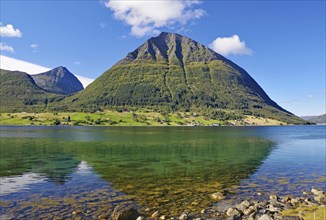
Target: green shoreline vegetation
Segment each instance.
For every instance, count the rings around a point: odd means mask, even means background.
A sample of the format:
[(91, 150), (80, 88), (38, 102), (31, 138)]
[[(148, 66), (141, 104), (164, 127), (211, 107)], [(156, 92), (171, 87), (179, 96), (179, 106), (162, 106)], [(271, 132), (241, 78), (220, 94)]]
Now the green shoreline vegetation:
[(210, 114), (190, 112), (160, 113), (143, 110), (144, 111), (120, 111), (106, 110), (108, 111), (90, 113), (78, 112), (30, 113), (26, 112), (16, 113), (0, 113), (0, 125), (63, 125), (86, 126), (90, 125), (117, 126), (209, 126), (232, 125), (248, 126), (261, 125), (288, 125), (285, 123), (277, 120), (255, 116), (242, 116), (232, 112), (216, 111)]

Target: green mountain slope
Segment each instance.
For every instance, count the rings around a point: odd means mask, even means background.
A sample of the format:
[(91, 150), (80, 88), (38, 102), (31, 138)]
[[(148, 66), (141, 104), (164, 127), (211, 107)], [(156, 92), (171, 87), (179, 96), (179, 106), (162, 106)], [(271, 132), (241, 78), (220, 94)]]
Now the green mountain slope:
[(67, 68), (60, 66), (49, 71), (42, 73), (34, 75), (32, 75), (32, 77), (37, 85), (46, 91), (53, 93), (59, 94), (63, 94), (68, 95), (83, 90), (83, 86), (76, 76), (73, 75)]
[(169, 111), (188, 111), (192, 110), (206, 112), (211, 112), (217, 109), (237, 111), (239, 114), (254, 115), (268, 117), (291, 123), (302, 123), (303, 120), (286, 111), (269, 98), (263, 90), (247, 72), (232, 62), (201, 44), (189, 38), (174, 33), (162, 33), (157, 37), (151, 38), (108, 70), (81, 92), (66, 99), (60, 107), (65, 110), (83, 110), (92, 111), (119, 106), (124, 106), (140, 108), (148, 108), (158, 111), (162, 110)]
[(49, 93), (37, 86), (31, 76), (24, 72), (14, 71), (0, 70), (0, 112), (6, 112), (29, 111), (33, 111), (37, 112), (46, 110), (48, 103), (58, 100), (63, 97), (58, 95)]

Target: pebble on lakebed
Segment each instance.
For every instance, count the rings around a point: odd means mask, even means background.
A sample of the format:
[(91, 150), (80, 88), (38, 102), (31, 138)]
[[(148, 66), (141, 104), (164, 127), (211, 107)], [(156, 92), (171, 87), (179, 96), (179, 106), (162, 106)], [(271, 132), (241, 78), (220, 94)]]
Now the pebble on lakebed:
[(226, 198), (225, 195), (226, 194), (221, 192), (217, 192), (212, 194), (211, 193), (211, 197), (215, 200), (222, 200)]
[[(326, 194), (324, 190), (312, 189), (310, 193), (304, 193), (305, 197), (298, 197), (286, 196), (280, 197), (274, 194), (270, 195), (269, 200), (265, 201), (244, 200), (241, 203), (227, 206), (223, 206), (223, 210), (217, 209), (219, 203), (213, 205), (209, 207), (197, 214), (189, 214), (185, 211), (178, 216), (169, 216), (167, 212), (166, 215), (161, 215), (157, 210), (148, 217), (145, 215), (140, 214), (132, 207), (122, 207), (118, 205), (111, 217), (112, 220), (123, 220), (122, 216), (128, 216), (128, 220), (140, 220), (145, 219), (149, 220), (166, 219), (180, 219), (185, 220), (189, 219), (196, 220), (212, 219), (218, 220), (220, 219), (237, 220), (245, 219), (243, 220), (300, 220), (304, 219), (304, 216), (296, 215), (298, 216), (289, 216), (283, 215), (283, 211), (290, 210), (294, 210), (299, 207), (302, 208), (316, 207), (325, 208), (326, 202)], [(225, 198), (225, 195), (221, 193), (213, 193), (210, 197), (216, 200), (221, 200)]]

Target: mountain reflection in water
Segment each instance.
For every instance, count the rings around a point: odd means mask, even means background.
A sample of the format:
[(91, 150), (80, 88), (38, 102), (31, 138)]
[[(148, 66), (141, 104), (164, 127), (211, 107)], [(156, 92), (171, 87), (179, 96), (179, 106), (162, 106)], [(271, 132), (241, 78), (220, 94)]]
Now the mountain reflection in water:
[[(70, 216), (73, 210), (81, 209), (86, 217), (93, 217), (104, 211), (108, 216), (116, 204), (133, 202), (144, 212), (147, 207), (149, 212), (156, 210), (169, 215), (179, 214), (183, 211), (197, 212), (215, 202), (208, 196), (212, 193), (225, 189), (240, 194), (246, 191), (243, 183), (247, 183), (273, 151), (277, 152), (285, 136), (280, 135), (281, 139), (275, 139), (274, 130), (269, 131), (263, 128), (146, 128), (71, 127), (2, 127), (0, 156), (1, 170), (1, 200), (6, 204), (2, 212), (29, 217), (38, 216), (45, 208), (50, 217), (56, 215), (64, 217)], [(40, 199), (49, 204), (46, 208), (36, 204)], [(272, 183), (263, 183), (266, 185), (257, 185), (257, 190), (274, 184)], [(25, 211), (26, 206), (30, 207), (30, 211)]]

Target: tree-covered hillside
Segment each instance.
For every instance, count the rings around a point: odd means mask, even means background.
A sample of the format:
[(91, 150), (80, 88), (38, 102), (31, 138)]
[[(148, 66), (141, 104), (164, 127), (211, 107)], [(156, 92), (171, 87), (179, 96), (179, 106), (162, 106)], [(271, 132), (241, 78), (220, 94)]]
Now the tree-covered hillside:
[(0, 70), (0, 112), (18, 112), (27, 111), (31, 112), (33, 111), (38, 112), (47, 110), (47, 107), (50, 102), (57, 101), (63, 98), (63, 97), (55, 94), (49, 93), (37, 86), (31, 76), (24, 72), (14, 71)]

